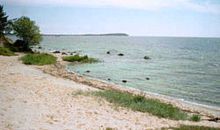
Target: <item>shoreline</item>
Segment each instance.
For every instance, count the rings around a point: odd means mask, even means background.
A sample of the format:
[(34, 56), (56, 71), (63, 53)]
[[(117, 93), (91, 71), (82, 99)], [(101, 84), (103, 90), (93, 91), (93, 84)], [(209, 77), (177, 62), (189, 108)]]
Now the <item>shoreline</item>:
[(86, 79), (97, 80), (95, 81), (103, 82), (110, 85), (117, 86), (121, 87), (122, 88), (130, 90), (135, 91), (138, 93), (143, 94), (143, 93), (151, 96), (156, 96), (154, 97), (158, 96), (159, 100), (160, 98), (164, 98), (166, 100), (173, 100), (175, 102), (182, 102), (184, 106), (185, 104), (186, 106), (186, 104), (193, 107), (203, 107), (201, 108), (205, 110), (204, 111), (208, 110), (210, 113), (210, 110), (214, 117), (215, 116), (220, 117), (220, 108), (216, 106), (211, 106), (204, 104), (202, 104), (195, 102), (190, 101), (175, 97), (172, 97), (170, 96), (157, 93), (150, 92), (146, 91), (144, 91), (131, 87), (121, 85), (113, 83), (114, 82), (109, 82), (105, 80), (103, 80), (96, 78), (88, 76), (83, 75), (73, 71), (69, 71), (66, 69), (67, 72), (70, 73), (74, 74), (80, 77), (84, 77)]
[(183, 99), (172, 97), (165, 95), (154, 93), (143, 91), (130, 87), (126, 87), (103, 80), (78, 74), (78, 73), (70, 71), (67, 70), (66, 66), (71, 63), (62, 60), (63, 55), (50, 53), (51, 54), (57, 57), (57, 62), (55, 65), (51, 65), (39, 67), (36, 67), (40, 69), (44, 72), (52, 75), (72, 80), (78, 83), (81, 83), (96, 88), (103, 90), (114, 90), (123, 92), (127, 92), (133, 94), (144, 95), (146, 98), (157, 99), (163, 102), (171, 104), (183, 110), (184, 111), (194, 113), (199, 113), (204, 116), (209, 116), (207, 117), (213, 118), (220, 117), (220, 108), (214, 106), (210, 106), (193, 102), (187, 101)]
[[(182, 125), (204, 126), (209, 127), (220, 128), (220, 122), (208, 121), (208, 119), (212, 119), (213, 116), (204, 112), (201, 116), (201, 120), (199, 122), (195, 122), (188, 120), (174, 120), (158, 117), (146, 112), (146, 113), (135, 111), (122, 107), (115, 108), (114, 104), (110, 103), (102, 98), (90, 95), (76, 94), (82, 92), (92, 92), (107, 88), (137, 94), (142, 93), (133, 89), (129, 89), (114, 85), (110, 85), (96, 80), (86, 79), (86, 78), (66, 71), (64, 65), (68, 62), (62, 62), (62, 65), (58, 64), (42, 66), (28, 65), (23, 65), (19, 59), (23, 54), (19, 53), (18, 56), (9, 57), (1, 56), (0, 69), (1, 74), (0, 77), (0, 101), (2, 105), (0, 107), (0, 129), (69, 129), (89, 129), (93, 130), (110, 128), (115, 129), (160, 129), (164, 128), (171, 129), (174, 127), (179, 127)], [(196, 110), (186, 109), (187, 107), (180, 103), (173, 104), (175, 100), (167, 101), (164, 96), (163, 98), (154, 95), (145, 95), (146, 97), (155, 99), (159, 98), (165, 102), (170, 103), (176, 106), (179, 104), (179, 108), (185, 109), (185, 110), (189, 115), (196, 113)]]

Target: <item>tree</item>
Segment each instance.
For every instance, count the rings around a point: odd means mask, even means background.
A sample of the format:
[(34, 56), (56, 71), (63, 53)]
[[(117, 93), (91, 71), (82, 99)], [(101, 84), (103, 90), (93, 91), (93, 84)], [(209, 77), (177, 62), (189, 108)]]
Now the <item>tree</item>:
[(4, 32), (7, 25), (7, 20), (8, 16), (5, 15), (7, 14), (3, 11), (3, 7), (4, 6), (0, 5), (0, 37), (3, 37), (4, 36)]
[(12, 23), (13, 30), (16, 36), (20, 38), (24, 41), (25, 44), (26, 42), (28, 47), (32, 45), (39, 44), (39, 43), (42, 39), (42, 36), (40, 34), (40, 30), (38, 26), (36, 25), (34, 21), (30, 20), (30, 18), (23, 16), (21, 18), (14, 20), (13, 25)]

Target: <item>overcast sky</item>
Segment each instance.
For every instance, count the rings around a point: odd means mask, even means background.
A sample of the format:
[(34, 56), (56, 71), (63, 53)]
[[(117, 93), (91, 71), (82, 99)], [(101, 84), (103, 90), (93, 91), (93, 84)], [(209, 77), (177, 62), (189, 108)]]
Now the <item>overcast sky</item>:
[(220, 0), (0, 0), (0, 3), (3, 4), (6, 12), (11, 18), (16, 18), (22, 16), (27, 16), (36, 21), (36, 22), (40, 27), (42, 33), (51, 34), (71, 34), (94, 33), (110, 33), (119, 32), (126, 33), (137, 36), (173, 36), (214, 37), (220, 37)]

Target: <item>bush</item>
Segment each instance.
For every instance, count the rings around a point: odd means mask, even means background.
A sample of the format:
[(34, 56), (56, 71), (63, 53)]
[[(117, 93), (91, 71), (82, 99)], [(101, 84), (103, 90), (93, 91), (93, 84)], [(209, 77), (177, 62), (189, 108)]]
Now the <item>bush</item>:
[(40, 54), (41, 53), (34, 53), (32, 54), (27, 54), (21, 58), (21, 59), (24, 64), (33, 65), (43, 65), (52, 64), (56, 63), (56, 59), (58, 59), (52, 55), (44, 53)]
[(98, 62), (98, 60), (94, 58), (90, 58), (86, 55), (84, 56), (75, 55), (73, 56), (65, 56), (61, 58), (65, 61), (71, 62), (75, 62), (88, 63), (90, 63)]
[(14, 52), (13, 52), (9, 49), (4, 47), (0, 47), (0, 55), (7, 56), (14, 56), (15, 55)]
[(195, 122), (200, 121), (201, 117), (198, 115), (194, 115), (196, 114), (192, 115), (191, 120), (193, 121), (197, 121)]
[(32, 50), (28, 45), (28, 43), (22, 40), (16, 40), (13, 45), (13, 47), (16, 51), (21, 52), (34, 52)]
[(159, 117), (167, 118), (177, 120), (183, 120), (187, 119), (187, 114), (182, 111), (176, 107), (170, 104), (163, 103), (158, 100), (152, 99), (148, 99), (143, 96), (126, 93), (116, 91), (108, 90), (104, 90), (106, 91), (101, 91), (95, 92), (96, 97), (97, 96), (100, 96), (104, 98), (111, 103), (124, 107), (129, 108), (135, 111), (146, 112), (150, 113)]

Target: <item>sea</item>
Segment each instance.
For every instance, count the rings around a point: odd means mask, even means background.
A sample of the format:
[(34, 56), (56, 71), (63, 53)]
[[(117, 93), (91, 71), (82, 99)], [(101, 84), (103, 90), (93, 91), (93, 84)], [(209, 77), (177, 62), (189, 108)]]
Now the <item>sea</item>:
[[(69, 64), (67, 67), (68, 71), (72, 71), (90, 78), (93, 78), (120, 85), (124, 87), (129, 87), (141, 90), (142, 91), (163, 95), (194, 103), (220, 108), (220, 38), (173, 37), (152, 37), (120, 36), (54, 36), (43, 36), (43, 40), (40, 45), (43, 51), (52, 51), (56, 50), (66, 52), (71, 52), (99, 59), (100, 62), (89, 64)], [(149, 57), (151, 59), (144, 59), (145, 56)], [(123, 54), (123, 56), (119, 56), (118, 54)], [(125, 80), (128, 82), (121, 82)]]

